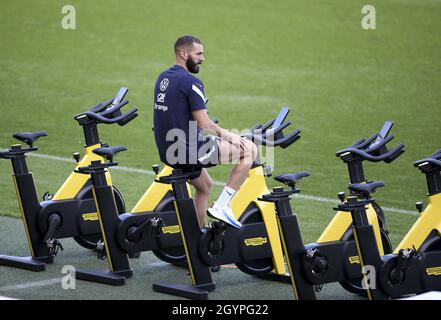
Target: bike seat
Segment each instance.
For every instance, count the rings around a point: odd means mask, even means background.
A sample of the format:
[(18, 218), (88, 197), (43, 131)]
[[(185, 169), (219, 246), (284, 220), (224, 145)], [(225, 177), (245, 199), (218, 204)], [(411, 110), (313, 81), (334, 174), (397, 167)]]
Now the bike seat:
[(351, 184), (348, 186), (349, 190), (359, 194), (368, 195), (369, 195), (374, 192), (377, 188), (385, 186), (384, 185), (384, 183), (380, 181), (374, 181), (366, 183)]
[(104, 157), (108, 159), (113, 159), (113, 157), (117, 154), (122, 151), (126, 151), (127, 149), (126, 147), (122, 146), (118, 146), (114, 147), (105, 147), (94, 149), (93, 152), (94, 153), (102, 157)]
[(159, 177), (158, 182), (171, 184), (174, 181), (182, 180), (186, 180), (186, 181), (195, 179), (199, 177), (202, 171), (202, 168), (194, 168), (188, 167), (190, 168), (185, 168), (175, 169), (173, 170), (171, 175), (167, 176), (163, 176)]
[(22, 132), (14, 133), (12, 137), (29, 145), (31, 147), (38, 138), (49, 135), (46, 132), (42, 131), (38, 132)]
[(311, 175), (308, 173), (310, 172), (302, 171), (297, 173), (291, 174), (281, 174), (274, 177), (275, 180), (279, 182), (283, 183), (289, 186), (295, 186), (295, 184), (303, 178)]

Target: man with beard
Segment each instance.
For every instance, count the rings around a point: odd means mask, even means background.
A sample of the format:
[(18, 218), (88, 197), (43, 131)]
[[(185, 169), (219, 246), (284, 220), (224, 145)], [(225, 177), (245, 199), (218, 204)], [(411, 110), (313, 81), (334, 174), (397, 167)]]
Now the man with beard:
[[(204, 61), (203, 43), (197, 38), (190, 35), (185, 35), (177, 39), (174, 46), (175, 56), (175, 65), (161, 73), (156, 81), (154, 95), (154, 134), (161, 161), (174, 168), (180, 168), (186, 171), (199, 171), (200, 175), (189, 183), (195, 187), (196, 191), (194, 198), (200, 226), (204, 225), (205, 211), (212, 217), (223, 221), (239, 229), (241, 224), (235, 217), (229, 204), (235, 193), (246, 178), (248, 171), (257, 155), (257, 147), (250, 141), (219, 127), (208, 116), (204, 87), (202, 82), (192, 74), (198, 74), (200, 66)], [(207, 210), (208, 201), (213, 182), (206, 169), (220, 163), (228, 163), (232, 161), (236, 163), (231, 172), (227, 183), (217, 201)]]

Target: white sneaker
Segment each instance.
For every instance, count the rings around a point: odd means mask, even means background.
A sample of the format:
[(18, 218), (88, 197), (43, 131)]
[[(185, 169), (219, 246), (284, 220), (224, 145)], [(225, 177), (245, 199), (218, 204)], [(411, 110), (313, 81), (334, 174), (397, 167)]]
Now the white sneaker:
[(209, 216), (216, 219), (220, 220), (236, 228), (241, 228), (242, 224), (236, 219), (232, 210), (229, 206), (218, 206), (215, 202), (212, 207), (207, 210)]

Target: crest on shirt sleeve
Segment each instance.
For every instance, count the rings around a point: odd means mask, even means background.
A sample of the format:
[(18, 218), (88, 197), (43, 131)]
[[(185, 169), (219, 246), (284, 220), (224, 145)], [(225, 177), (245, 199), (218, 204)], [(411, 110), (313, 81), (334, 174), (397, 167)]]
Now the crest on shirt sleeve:
[(160, 87), (159, 85), (161, 91), (165, 91), (167, 88), (169, 84), (169, 80), (168, 78), (164, 78), (160, 83)]

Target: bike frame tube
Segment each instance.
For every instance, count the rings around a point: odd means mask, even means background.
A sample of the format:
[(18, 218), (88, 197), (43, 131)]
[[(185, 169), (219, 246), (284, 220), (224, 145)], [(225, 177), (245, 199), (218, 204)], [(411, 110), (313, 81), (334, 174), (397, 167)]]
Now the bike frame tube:
[[(334, 241), (340, 241), (346, 231), (351, 227), (352, 221), (351, 213), (349, 212), (338, 211), (327, 227), (316, 242), (317, 243), (322, 243)], [(381, 255), (384, 255), (384, 249), (382, 244), (381, 237), (380, 229), (376, 212), (370, 203), (366, 211), (369, 223), (374, 227), (375, 236), (377, 241), (377, 245), (379, 249)]]
[[(23, 203), (22, 203), (19, 189), (15, 175), (13, 175), (13, 181), (19, 205), (21, 216), (24, 222), (23, 224), (24, 226), (26, 235), (28, 240), (28, 244), (31, 256), (34, 258), (36, 256), (32, 246), (32, 241), (28, 228), (28, 223), (26, 217), (25, 213), (24, 215)], [(31, 175), (32, 177), (32, 173), (30, 173)]]
[(239, 218), (244, 212), (250, 203), (255, 203), (262, 214), (263, 221), (267, 230), (268, 238), (271, 248), (273, 254), (272, 255), (275, 271), (278, 274), (285, 274), (286, 272), (283, 253), (275, 211), (275, 207), (274, 203), (259, 201), (256, 200), (265, 194), (269, 194), (270, 193), (266, 184), (263, 166), (259, 166), (249, 170), (247, 178), (240, 188), (234, 196), (231, 202), (231, 208), (237, 218)]
[(429, 202), (425, 210), (420, 213), (420, 216), (394, 251), (394, 254), (398, 254), (401, 249), (409, 249), (414, 247), (418, 250), (427, 238), (428, 236), (434, 229), (437, 230), (439, 235), (441, 236), (441, 193), (427, 197)]
[[(80, 191), (90, 178), (90, 176), (78, 173), (73, 171), (53, 197), (52, 200), (57, 200), (74, 199)], [(92, 161), (96, 161), (98, 160), (103, 161), (102, 157), (93, 153), (93, 150), (101, 147), (101, 144), (97, 144), (89, 147), (85, 147), (85, 155), (76, 166), (76, 168), (80, 167), (84, 167), (90, 165)], [(106, 174), (106, 178), (108, 185), (112, 185), (111, 175), (107, 170)]]
[[(140, 213), (150, 211), (154, 211), (163, 199), (168, 192), (172, 191), (172, 186), (169, 184), (158, 183), (154, 180), (153, 182), (139, 200), (130, 212), (133, 213)], [(163, 176), (168, 176), (172, 174), (173, 169), (169, 166), (165, 165), (155, 178), (158, 179)], [(187, 189), (190, 197), (192, 197), (190, 185), (187, 182)]]

